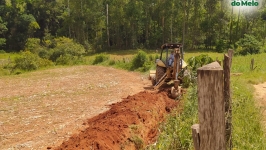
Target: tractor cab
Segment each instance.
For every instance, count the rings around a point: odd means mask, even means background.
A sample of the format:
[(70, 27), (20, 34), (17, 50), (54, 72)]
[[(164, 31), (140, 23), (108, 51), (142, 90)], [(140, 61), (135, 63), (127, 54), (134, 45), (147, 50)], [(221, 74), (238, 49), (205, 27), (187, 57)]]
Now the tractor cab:
[[(156, 64), (163, 67), (173, 67), (174, 62), (174, 58), (172, 58), (174, 55), (175, 50), (179, 50), (178, 49), (182, 51), (182, 45), (180, 44), (165, 44), (161, 46), (161, 50), (159, 59), (156, 60)], [(181, 59), (183, 59), (183, 55), (181, 55)]]

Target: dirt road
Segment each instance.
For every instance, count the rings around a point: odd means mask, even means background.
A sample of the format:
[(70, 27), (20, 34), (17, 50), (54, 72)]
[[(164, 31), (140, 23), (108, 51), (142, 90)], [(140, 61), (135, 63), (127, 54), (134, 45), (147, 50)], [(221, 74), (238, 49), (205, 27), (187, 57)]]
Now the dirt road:
[(138, 73), (134, 73), (116, 69), (98, 66), (73, 66), (75, 67), (60, 68), (34, 72), (24, 74), (10, 77), (1, 77), (0, 82), (0, 149), (45, 149), (49, 146), (55, 146), (59, 145), (70, 137), (73, 133), (77, 133), (85, 128), (86, 124), (84, 124), (85, 120), (110, 109), (107, 105), (121, 101), (124, 98), (144, 90), (144, 87), (150, 86), (150, 83), (145, 76)]
[(254, 84), (255, 90), (255, 96), (257, 99), (258, 104), (261, 109), (263, 116), (263, 121), (262, 119), (265, 128), (266, 130), (266, 82), (261, 84), (255, 85)]

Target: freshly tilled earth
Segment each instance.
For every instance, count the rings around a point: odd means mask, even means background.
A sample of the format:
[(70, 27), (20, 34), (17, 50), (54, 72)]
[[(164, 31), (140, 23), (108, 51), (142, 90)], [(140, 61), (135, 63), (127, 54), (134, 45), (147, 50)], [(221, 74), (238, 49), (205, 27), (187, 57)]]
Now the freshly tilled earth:
[(169, 99), (166, 92), (144, 91), (152, 86), (146, 76), (138, 73), (115, 69), (114, 68), (97, 66), (75, 66), (38, 71), (14, 76), (0, 77), (0, 149), (67, 149), (125, 149), (129, 148), (138, 149), (143, 146), (154, 142), (158, 132), (157, 128), (159, 123), (163, 121), (164, 117), (171, 109), (177, 105), (177, 102)]

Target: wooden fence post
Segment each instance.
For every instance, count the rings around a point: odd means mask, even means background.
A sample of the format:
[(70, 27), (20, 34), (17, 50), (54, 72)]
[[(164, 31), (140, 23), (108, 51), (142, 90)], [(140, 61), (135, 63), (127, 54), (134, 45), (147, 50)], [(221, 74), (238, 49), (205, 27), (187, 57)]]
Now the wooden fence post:
[(198, 104), (199, 116), (200, 128), (199, 132), (200, 136), (200, 150), (226, 150), (225, 137), (225, 107), (224, 103), (223, 70), (221, 66), (220, 66), (218, 62), (213, 62), (213, 63), (206, 65), (202, 67), (197, 70), (198, 92)]
[(230, 83), (230, 71), (232, 60), (232, 54), (231, 56), (228, 50), (228, 56), (226, 53), (224, 56), (223, 68), (224, 72), (224, 93), (225, 107), (226, 131), (225, 136), (226, 134), (226, 148), (230, 150), (232, 149), (232, 102), (231, 98)]
[(195, 124), (191, 126), (192, 131), (192, 135), (194, 146), (194, 150), (200, 150), (200, 143), (199, 128), (199, 124)]
[(251, 59), (250, 70), (253, 71), (256, 67), (254, 69), (254, 58)]
[(231, 69), (232, 61), (233, 53), (233, 49), (229, 49), (228, 51), (229, 61), (229, 66)]

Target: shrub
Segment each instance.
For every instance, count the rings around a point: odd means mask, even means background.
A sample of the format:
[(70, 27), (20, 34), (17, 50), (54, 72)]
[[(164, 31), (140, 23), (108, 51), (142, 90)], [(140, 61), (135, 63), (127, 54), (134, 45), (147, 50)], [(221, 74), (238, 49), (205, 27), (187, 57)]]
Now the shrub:
[(25, 43), (25, 48), (23, 49), (28, 50), (32, 53), (37, 54), (42, 50), (46, 48), (42, 46), (40, 44), (40, 39), (36, 38), (28, 38), (26, 44)]
[(41, 50), (40, 51), (38, 54), (40, 58), (42, 58), (49, 59), (51, 54), (50, 54), (48, 50), (43, 49)]
[(46, 59), (43, 59), (38, 56), (39, 55), (34, 54), (29, 51), (26, 51), (21, 53), (21, 56), (17, 57), (16, 57), (14, 61), (15, 61), (14, 69), (20, 69), (26, 71), (30, 71), (35, 70), (41, 67), (45, 67), (53, 65), (52, 64), (52, 62)]
[(115, 60), (110, 60), (109, 63), (109, 65), (115, 65)]
[(105, 61), (109, 60), (109, 55), (107, 55), (103, 53), (97, 55), (96, 56), (92, 64), (94, 65), (97, 64), (101, 63)]
[(142, 67), (143, 67), (145, 62), (148, 61), (147, 55), (148, 54), (141, 50), (136, 54), (138, 55), (135, 55), (132, 61), (132, 69), (136, 69)]
[(118, 69), (119, 68), (127, 70), (131, 70), (131, 65), (132, 67), (131, 63), (126, 63), (119, 61), (115, 63), (117, 64), (115, 65)]
[(210, 63), (213, 62), (213, 59), (207, 55), (205, 54), (201, 54), (201, 55), (194, 57), (189, 58), (188, 61), (188, 65), (191, 67), (192, 71), (196, 71), (197, 68), (202, 67), (202, 66)]
[(65, 55), (77, 56), (77, 58), (82, 58), (79, 56), (82, 56), (85, 52), (85, 50), (83, 46), (77, 43), (76, 43), (71, 39), (65, 37), (55, 38), (56, 46), (54, 49), (53, 48), (51, 54), (49, 58), (51, 60), (54, 62), (56, 62), (57, 58), (58, 58), (62, 55), (63, 56), (69, 57)]
[(236, 54), (243, 55), (252, 54), (256, 54), (260, 53), (260, 49), (262, 44), (252, 35), (245, 34), (243, 39), (242, 37), (238, 42), (236, 42), (237, 47), (236, 52)]
[(149, 61), (154, 61), (154, 59), (153, 55), (149, 55)]
[(266, 44), (265, 44), (260, 47), (260, 52), (266, 53)]
[(69, 54), (64, 54), (66, 55), (61, 55), (59, 56), (61, 57), (57, 58), (56, 63), (56, 65), (73, 65), (78, 64), (83, 62), (83, 59), (78, 57), (79, 56), (73, 56)]
[(220, 53), (224, 52), (226, 49), (227, 48), (228, 48), (225, 40), (218, 40), (216, 43), (216, 51)]

